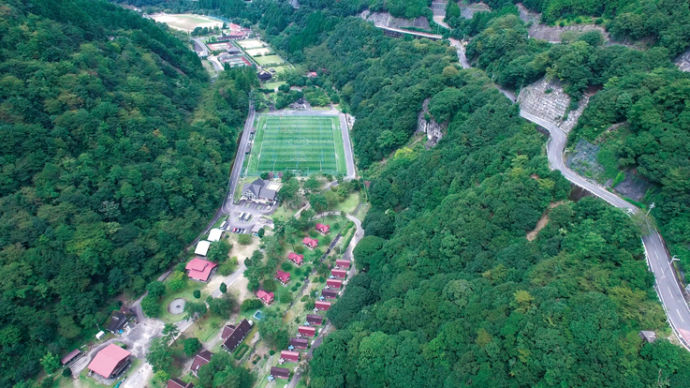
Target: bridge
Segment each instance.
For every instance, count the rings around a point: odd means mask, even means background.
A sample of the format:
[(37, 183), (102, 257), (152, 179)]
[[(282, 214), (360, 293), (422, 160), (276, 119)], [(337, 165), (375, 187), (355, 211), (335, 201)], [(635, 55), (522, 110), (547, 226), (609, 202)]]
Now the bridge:
[(424, 38), (434, 40), (442, 40), (443, 36), (441, 35), (428, 33), (424, 32), (414, 31), (380, 25), (375, 24), (375, 28), (376, 27), (383, 30), (385, 34), (391, 36), (395, 37), (399, 37), (404, 35), (408, 35), (412, 36), (416, 38)]

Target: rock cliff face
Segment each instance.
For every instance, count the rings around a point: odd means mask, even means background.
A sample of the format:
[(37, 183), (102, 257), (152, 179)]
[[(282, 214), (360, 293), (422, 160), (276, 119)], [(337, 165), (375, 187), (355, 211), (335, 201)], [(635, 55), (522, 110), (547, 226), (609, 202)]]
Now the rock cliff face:
[[(423, 108), (420, 112), (418, 116), (418, 120), (417, 133), (426, 133), (428, 141), (427, 139), (426, 147), (429, 148), (433, 147), (443, 138), (445, 128), (430, 117), (428, 107), (430, 99), (426, 99), (423, 104)], [(425, 119), (429, 116), (429, 120)]]
[(578, 119), (587, 105), (589, 100), (589, 95), (583, 96), (577, 109), (571, 111), (567, 111), (570, 104), (570, 98), (564, 91), (560, 83), (553, 81), (549, 81), (543, 79), (521, 89), (517, 100), (521, 109), (544, 120), (551, 122), (566, 132), (569, 132), (575, 125)]
[(418, 17), (414, 19), (394, 18), (390, 13), (378, 12), (370, 12), (368, 9), (359, 14), (359, 17), (367, 21), (373, 22), (377, 26), (381, 26), (395, 28), (407, 28), (411, 27), (429, 30), (430, 26), (428, 20), (424, 17)]

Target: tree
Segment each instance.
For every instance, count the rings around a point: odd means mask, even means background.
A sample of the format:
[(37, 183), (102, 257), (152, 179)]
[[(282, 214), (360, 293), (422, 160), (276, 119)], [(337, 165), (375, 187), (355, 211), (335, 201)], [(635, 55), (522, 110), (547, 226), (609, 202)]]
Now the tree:
[(232, 295), (228, 294), (224, 294), (219, 298), (211, 298), (208, 300), (209, 310), (214, 314), (221, 317), (228, 317), (236, 305), (236, 301)]
[(164, 327), (162, 332), (165, 343), (172, 343), (179, 333), (179, 328), (174, 324), (170, 323), (166, 323)]
[(214, 354), (209, 363), (201, 367), (198, 372), (199, 382), (199, 386), (204, 388), (223, 387), (250, 388), (254, 384), (254, 379), (248, 370), (236, 366), (229, 353), (225, 352)]
[(207, 311), (207, 307), (205, 303), (187, 302), (184, 308), (185, 315), (185, 319), (195, 320), (205, 315)]
[(325, 212), (328, 208), (328, 203), (326, 197), (322, 194), (311, 194), (309, 197), (309, 201), (312, 208), (317, 214)]
[(252, 236), (248, 234), (242, 234), (238, 235), (238, 243), (241, 245), (248, 245), (252, 243)]
[(225, 294), (227, 291), (227, 285), (223, 282), (222, 282), (219, 287), (219, 291), (223, 294)]
[(192, 338), (186, 338), (183, 342), (183, 344), (184, 352), (187, 357), (191, 357), (195, 355), (202, 347), (202, 345), (198, 339), (194, 337), (190, 337)]
[(244, 312), (255, 310), (260, 308), (264, 305), (263, 304), (259, 299), (247, 299), (242, 302), (240, 309), (243, 313)]
[(160, 314), (160, 304), (157, 298), (150, 294), (146, 296), (141, 300), (141, 306), (143, 313), (149, 317), (158, 317)]
[(49, 352), (44, 355), (41, 359), (40, 362), (42, 366), (47, 374), (52, 374), (60, 368), (60, 361), (56, 355)]
[(227, 240), (223, 239), (219, 241), (211, 243), (207, 256), (209, 260), (219, 263), (221, 263), (227, 260), (229, 252), (230, 252), (231, 246)]
[(195, 299), (200, 299), (201, 295), (201, 291), (198, 289), (197, 289), (193, 291), (193, 295)]
[(146, 358), (147, 361), (152, 367), (155, 372), (160, 371), (169, 371), (172, 365), (173, 359), (173, 354), (171, 349), (167, 346), (164, 338), (154, 338), (151, 342)]
[(165, 286), (162, 282), (158, 281), (150, 282), (147, 286), (147, 290), (149, 294), (150, 295), (155, 298), (160, 299), (165, 293)]

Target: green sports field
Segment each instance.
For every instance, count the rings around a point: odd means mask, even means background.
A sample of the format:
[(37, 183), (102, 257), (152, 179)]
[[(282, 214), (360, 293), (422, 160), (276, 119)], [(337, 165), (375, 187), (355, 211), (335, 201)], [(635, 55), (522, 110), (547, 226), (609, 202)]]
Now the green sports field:
[(338, 116), (276, 115), (259, 115), (256, 120), (254, 126), (256, 132), (251, 151), (245, 162), (245, 176), (257, 176), (264, 172), (274, 172), (293, 171), (300, 175), (310, 175), (314, 173), (347, 174), (341, 130)]

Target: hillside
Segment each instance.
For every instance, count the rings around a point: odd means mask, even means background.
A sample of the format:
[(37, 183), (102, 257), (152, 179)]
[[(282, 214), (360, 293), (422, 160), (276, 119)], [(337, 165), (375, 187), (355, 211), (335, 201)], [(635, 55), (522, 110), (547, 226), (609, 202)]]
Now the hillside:
[(0, 179), (0, 262), (1, 272), (0, 361), (5, 366), (0, 373), (0, 386), (9, 386), (33, 376), (42, 369), (38, 361), (48, 353), (59, 355), (97, 332), (113, 308), (118, 308), (112, 298), (124, 292), (132, 296), (142, 293), (146, 282), (166, 269), (204, 226), (223, 197), (238, 126), (247, 114), (247, 93), (255, 77), (250, 73), (234, 72), (211, 87), (197, 57), (182, 42), (136, 14), (104, 2), (87, 0), (26, 2), (13, 0), (0, 3)]

